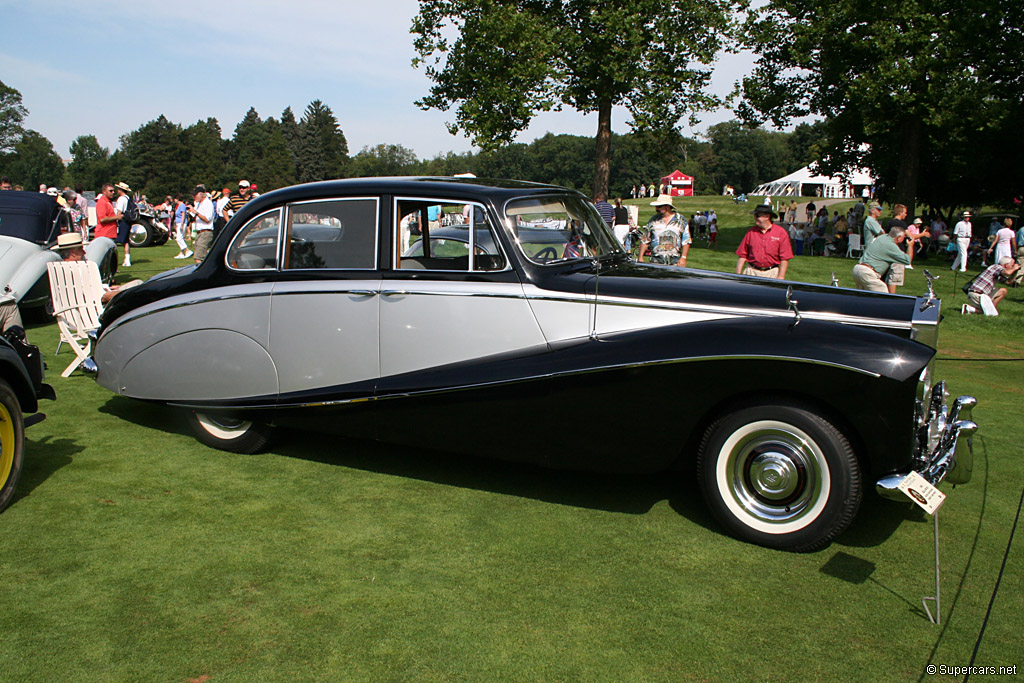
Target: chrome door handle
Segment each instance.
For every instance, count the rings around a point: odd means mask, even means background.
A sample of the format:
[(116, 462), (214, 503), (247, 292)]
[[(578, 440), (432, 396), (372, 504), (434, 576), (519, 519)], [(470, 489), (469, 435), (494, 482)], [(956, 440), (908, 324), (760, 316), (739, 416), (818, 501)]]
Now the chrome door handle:
[(378, 293), (376, 290), (357, 289), (353, 290), (349, 290), (348, 293), (353, 295), (364, 296), (372, 296)]
[(380, 295), (387, 297), (406, 295), (411, 293), (405, 290), (383, 290)]

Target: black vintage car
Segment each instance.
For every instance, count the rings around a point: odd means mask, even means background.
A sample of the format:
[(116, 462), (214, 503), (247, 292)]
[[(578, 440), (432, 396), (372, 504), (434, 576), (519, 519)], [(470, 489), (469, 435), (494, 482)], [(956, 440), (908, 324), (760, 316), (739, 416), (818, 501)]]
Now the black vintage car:
[[(914, 470), (933, 483), (969, 480), (971, 464), (964, 437), (977, 428), (969, 419), (974, 400), (965, 397), (947, 409), (945, 387), (931, 377), (940, 307), (936, 299), (889, 295), (631, 262), (584, 195), (561, 188), (522, 182), (427, 178), (338, 180), (277, 190), (248, 203), (221, 232), (203, 264), (170, 271), (116, 297), (106, 309), (91, 366), (101, 384), (120, 395), (167, 404), (186, 412), (200, 441), (221, 448), (249, 453), (263, 447), (277, 425), (322, 430), (396, 443), (586, 470), (697, 472), (708, 503), (725, 527), (743, 539), (778, 548), (809, 550), (828, 544), (850, 524), (871, 481), (884, 496), (903, 497), (896, 487)], [(461, 226), (442, 226), (453, 215)]]

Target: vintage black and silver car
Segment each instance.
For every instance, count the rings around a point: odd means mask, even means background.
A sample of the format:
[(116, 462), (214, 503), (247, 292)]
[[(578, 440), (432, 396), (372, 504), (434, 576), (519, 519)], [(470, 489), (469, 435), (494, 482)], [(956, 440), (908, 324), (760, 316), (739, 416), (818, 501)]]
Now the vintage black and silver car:
[(710, 507), (730, 533), (770, 547), (807, 551), (827, 544), (851, 523), (869, 481), (890, 498), (903, 478), (916, 470), (932, 483), (970, 479), (971, 398), (963, 397), (947, 408), (945, 386), (931, 377), (940, 307), (936, 299), (889, 295), (630, 262), (584, 195), (557, 187), (522, 182), (427, 178), (336, 180), (276, 190), (248, 203), (221, 232), (203, 264), (169, 271), (115, 297), (104, 313), (92, 365), (100, 384), (123, 396), (166, 404), (186, 411), (201, 442), (224, 449), (251, 452), (264, 446), (272, 428), (285, 425), (401, 444), (584, 470), (696, 472)]

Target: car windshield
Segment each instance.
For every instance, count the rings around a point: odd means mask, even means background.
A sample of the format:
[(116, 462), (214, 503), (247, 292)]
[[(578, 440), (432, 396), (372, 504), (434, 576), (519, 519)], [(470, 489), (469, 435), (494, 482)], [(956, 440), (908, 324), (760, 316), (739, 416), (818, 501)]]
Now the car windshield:
[(577, 196), (547, 196), (526, 198), (509, 201), (505, 208), (506, 224), (518, 249), (531, 262), (543, 265), (579, 259), (600, 257), (623, 252), (592, 204)]

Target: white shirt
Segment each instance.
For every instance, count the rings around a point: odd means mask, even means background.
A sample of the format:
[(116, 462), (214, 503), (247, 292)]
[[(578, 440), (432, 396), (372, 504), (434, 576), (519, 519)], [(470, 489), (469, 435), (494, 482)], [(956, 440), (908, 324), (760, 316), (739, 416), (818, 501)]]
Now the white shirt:
[[(201, 203), (196, 207), (197, 213), (195, 220), (195, 231), (212, 230), (213, 226), (212, 223), (214, 207), (212, 201), (206, 196)], [(205, 222), (202, 220), (202, 216), (207, 216), (210, 220)]]
[(954, 226), (954, 235), (960, 239), (970, 239), (972, 230), (970, 222), (961, 220)]
[(121, 194), (117, 199), (115, 203), (115, 210), (123, 215), (127, 209), (128, 203), (128, 198), (126, 194)]

